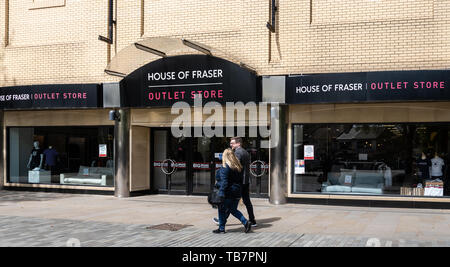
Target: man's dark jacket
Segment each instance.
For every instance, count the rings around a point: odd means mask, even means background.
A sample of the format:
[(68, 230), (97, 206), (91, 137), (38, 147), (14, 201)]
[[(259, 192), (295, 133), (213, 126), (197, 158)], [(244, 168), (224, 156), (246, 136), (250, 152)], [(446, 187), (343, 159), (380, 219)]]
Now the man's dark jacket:
[(243, 168), (243, 184), (249, 184), (250, 182), (250, 156), (248, 152), (243, 148), (241, 147), (239, 147), (235, 149), (234, 152), (236, 156), (240, 162)]

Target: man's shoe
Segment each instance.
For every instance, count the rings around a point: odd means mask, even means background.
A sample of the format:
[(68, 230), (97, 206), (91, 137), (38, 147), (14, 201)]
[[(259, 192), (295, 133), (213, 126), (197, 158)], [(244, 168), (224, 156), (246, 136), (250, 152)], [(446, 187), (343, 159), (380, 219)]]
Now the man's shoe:
[(225, 234), (225, 230), (216, 229), (216, 230), (211, 231), (215, 234)]
[(256, 227), (259, 225), (255, 222), (257, 221), (252, 221), (251, 224), (252, 227)]
[(217, 224), (218, 225), (219, 225), (219, 221), (217, 217), (216, 219), (215, 217), (211, 220), (213, 220), (213, 222)]
[(248, 233), (251, 229), (252, 224), (250, 223), (252, 222), (248, 221), (247, 222), (245, 225), (245, 233)]

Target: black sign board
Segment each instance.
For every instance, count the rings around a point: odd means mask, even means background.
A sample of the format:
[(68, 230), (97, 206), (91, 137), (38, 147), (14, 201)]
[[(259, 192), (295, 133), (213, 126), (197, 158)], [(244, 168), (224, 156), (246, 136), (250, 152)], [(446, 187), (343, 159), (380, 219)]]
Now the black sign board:
[(450, 71), (444, 70), (436, 71), (400, 71), (378, 72), (346, 73), (320, 74), (293, 76), (286, 77), (286, 100), (287, 104), (306, 103), (340, 103), (363, 102), (400, 101), (445, 101), (450, 100)]
[(121, 98), (121, 107), (138, 107), (161, 106), (169, 107), (177, 102), (182, 101), (192, 105), (200, 93), (203, 102), (215, 101), (221, 103), (242, 101), (243, 102), (258, 101), (257, 86), (257, 79), (255, 74), (248, 70), (243, 68), (236, 64), (216, 57), (205, 55), (184, 55), (164, 58), (152, 62), (138, 69), (126, 77), (120, 82)]
[(100, 107), (103, 105), (98, 101), (102, 101), (101, 92), (101, 88), (99, 84), (51, 84), (49, 85), (36, 85), (24, 86), (4, 87), (0, 88), (0, 108), (5, 109), (39, 109), (62, 108), (89, 108)]

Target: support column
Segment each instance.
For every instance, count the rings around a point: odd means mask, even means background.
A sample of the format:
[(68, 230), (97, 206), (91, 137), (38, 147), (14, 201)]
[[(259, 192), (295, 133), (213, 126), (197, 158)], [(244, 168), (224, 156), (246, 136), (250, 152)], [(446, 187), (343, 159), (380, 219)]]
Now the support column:
[(116, 114), (120, 116), (115, 121), (114, 151), (115, 165), (115, 197), (125, 198), (130, 196), (130, 132), (130, 109), (117, 109)]
[(287, 171), (286, 156), (287, 146), (286, 148), (287, 140), (287, 129), (286, 116), (288, 105), (281, 105), (271, 106), (271, 131), (270, 166), (270, 192), (269, 203), (278, 205), (286, 203), (287, 185), (286, 187)]

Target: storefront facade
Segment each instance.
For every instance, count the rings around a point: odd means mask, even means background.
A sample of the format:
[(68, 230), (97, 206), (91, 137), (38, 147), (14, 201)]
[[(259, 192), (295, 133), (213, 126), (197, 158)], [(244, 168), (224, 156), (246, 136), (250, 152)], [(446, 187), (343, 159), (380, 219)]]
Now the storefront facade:
[[(149, 121), (149, 117), (153, 118), (164, 113), (170, 113), (170, 109), (160, 108), (162, 109), (136, 109), (131, 111), (130, 151), (130, 191), (135, 193), (144, 190), (149, 193), (193, 195), (206, 195), (215, 182), (215, 173), (222, 163), (221, 158), (222, 152), (229, 147), (230, 136), (217, 137), (195, 136), (194, 132), (203, 128), (199, 125), (189, 128), (190, 136), (174, 136), (170, 127), (173, 122), (162, 116), (160, 121)], [(269, 150), (261, 146), (261, 142), (269, 140), (258, 137), (246, 138), (244, 143), (251, 156), (251, 177), (252, 181), (251, 192), (254, 197), (268, 197), (269, 181)], [(235, 132), (241, 131), (236, 126)], [(249, 128), (244, 129), (248, 135)]]
[[(245, 136), (245, 144), (252, 156), (253, 196), (268, 197), (272, 203), (307, 202), (327, 204), (352, 202), (370, 206), (383, 202), (385, 206), (402, 205), (415, 208), (424, 203), (447, 203), (448, 129), (449, 118), (448, 69), (450, 63), (448, 21), (449, 2), (428, 0), (400, 1), (315, 0), (269, 1), (213, 0), (180, 2), (171, 0), (126, 2), (116, 1), (6, 1), (0, 7), (0, 84), (3, 91), (2, 128), (3, 152), (0, 188), (29, 188), (99, 192), (125, 197), (140, 193), (204, 194), (212, 184), (221, 153), (232, 136)], [(57, 148), (60, 164), (37, 184), (29, 180), (28, 165), (35, 140), (44, 149)], [(98, 90), (96, 103), (87, 102), (82, 91), (59, 100), (76, 85), (96, 85)], [(427, 190), (426, 178), (420, 177), (435, 155), (442, 159), (428, 177), (441, 177)], [(227, 102), (242, 102), (248, 109), (243, 117), (228, 118)], [(178, 124), (188, 117), (192, 120), (176, 134), (172, 130), (174, 122)], [(17, 95), (13, 106), (5, 102), (7, 95)], [(34, 104), (35, 97), (26, 99), (26, 93), (36, 94), (42, 104)], [(181, 101), (178, 112), (172, 113), (172, 105)], [(31, 157), (33, 164), (41, 164), (40, 159)], [(196, 103), (197, 95), (201, 95), (203, 102)], [(217, 135), (205, 133), (205, 127)], [(228, 130), (214, 132), (221, 127)]]
[(449, 118), (448, 88), (450, 75), (448, 71), (400, 71), (390, 72), (323, 74), (294, 76), (286, 77), (286, 97), (289, 107), (289, 197), (294, 200), (321, 203), (344, 203), (348, 201), (376, 206), (395, 201), (394, 206), (419, 207), (435, 202), (448, 203), (448, 186)]
[(269, 169), (269, 150), (262, 143), (268, 143), (269, 137), (261, 134), (261, 130), (270, 130), (268, 105), (259, 105), (260, 87), (257, 76), (252, 72), (226, 60), (207, 55), (186, 55), (153, 61), (134, 71), (119, 83), (105, 84), (73, 84), (6, 87), (0, 89), (3, 113), (4, 176), (3, 185), (6, 189), (32, 189), (113, 194), (119, 197), (126, 197), (136, 194), (158, 193), (196, 195), (206, 195), (215, 182), (215, 173), (220, 166), (222, 152), (229, 147), (229, 138), (235, 136), (246, 136), (244, 143), (251, 156), (252, 193), (253, 197), (268, 197)]
[(21, 188), (61, 189), (92, 190), (106, 192), (114, 192), (114, 124), (108, 120), (108, 110), (103, 109), (102, 88), (101, 84), (65, 84), (55, 85), (44, 85), (8, 87), (1, 88), (0, 96), (2, 109), (3, 123), (2, 133), (3, 149), (3, 184), (5, 188)]
[[(167, 57), (155, 60), (129, 73), (120, 83), (121, 107), (128, 109), (129, 125), (123, 126), (129, 129), (130, 150), (129, 173), (130, 185), (130, 192), (147, 191), (154, 193), (206, 195), (215, 183), (215, 173), (221, 165), (221, 154), (228, 147), (230, 138), (239, 135), (247, 137), (244, 142), (251, 156), (252, 194), (257, 197), (267, 197), (269, 184), (269, 149), (260, 143), (268, 142), (269, 137), (261, 135), (261, 129), (268, 131), (269, 106), (260, 104), (260, 88), (258, 76), (252, 72), (232, 62), (210, 55), (193, 54)], [(177, 43), (181, 41), (173, 39), (164, 41)]]

